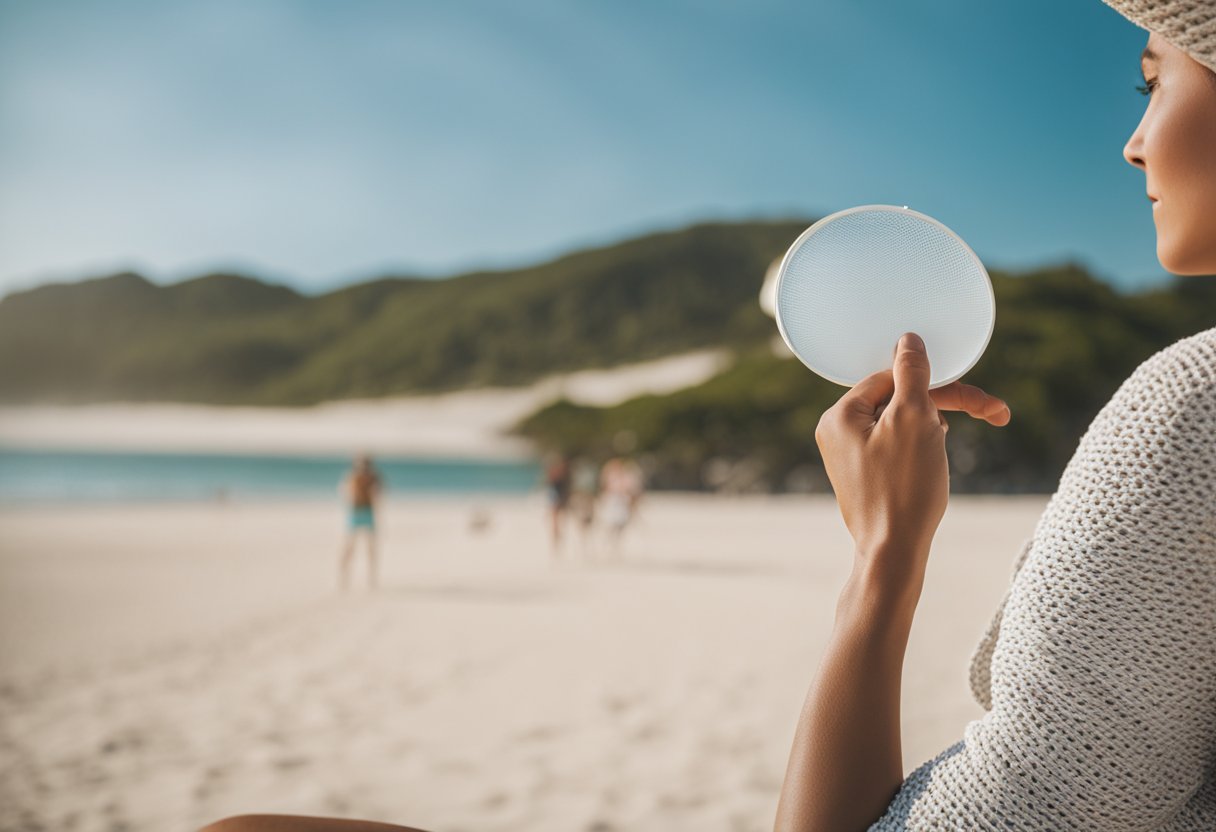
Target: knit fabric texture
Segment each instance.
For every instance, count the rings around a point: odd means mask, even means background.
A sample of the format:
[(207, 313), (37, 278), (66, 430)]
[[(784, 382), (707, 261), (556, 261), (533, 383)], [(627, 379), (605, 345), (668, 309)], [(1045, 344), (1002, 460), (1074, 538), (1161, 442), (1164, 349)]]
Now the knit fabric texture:
[(1010, 587), (971, 658), (970, 679), (973, 696), (988, 712), (965, 726), (963, 738), (909, 775), (871, 832), (914, 830), (1057, 832), (1213, 832), (1216, 828), (1216, 331), (1216, 327), (1176, 342), (1144, 360), (1106, 403), (1084, 433), (1033, 533), (1017, 553)]
[(1211, 0), (1102, 0), (1140, 28), (1157, 33), (1174, 46), (1187, 53), (1195, 60), (1216, 72), (1216, 3)]

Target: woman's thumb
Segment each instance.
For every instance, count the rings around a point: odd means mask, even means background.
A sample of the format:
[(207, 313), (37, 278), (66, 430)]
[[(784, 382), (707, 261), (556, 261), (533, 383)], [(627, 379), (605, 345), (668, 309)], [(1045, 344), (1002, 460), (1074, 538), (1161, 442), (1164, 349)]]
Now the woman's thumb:
[(899, 400), (909, 401), (928, 397), (931, 369), (925, 345), (922, 339), (914, 332), (906, 332), (897, 342), (893, 364), (894, 390), (892, 401)]

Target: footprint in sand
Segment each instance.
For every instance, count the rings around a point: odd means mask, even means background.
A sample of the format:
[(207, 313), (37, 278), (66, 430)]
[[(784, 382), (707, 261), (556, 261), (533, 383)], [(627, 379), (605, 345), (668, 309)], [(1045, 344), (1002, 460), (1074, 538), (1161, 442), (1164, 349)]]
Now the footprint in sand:
[(694, 792), (689, 794), (676, 794), (668, 793), (660, 795), (656, 801), (659, 808), (667, 810), (683, 810), (699, 808), (709, 802), (709, 798), (703, 794)]
[(666, 732), (661, 722), (654, 720), (640, 722), (630, 733), (630, 738), (641, 741), (651, 741), (661, 738)]
[(346, 796), (330, 792), (324, 799), (324, 804), (325, 811), (340, 814), (345, 814), (351, 811), (352, 803)]
[(146, 745), (145, 737), (140, 730), (133, 728), (124, 728), (110, 736), (99, 744), (99, 750), (104, 756), (126, 750), (139, 750)]
[(227, 769), (220, 766), (210, 766), (205, 770), (201, 779), (194, 787), (193, 794), (196, 800), (203, 801), (210, 797), (216, 790), (219, 785), (228, 775)]
[(553, 739), (566, 733), (566, 728), (555, 725), (540, 725), (515, 735), (516, 740), (522, 742), (541, 742)]
[(273, 767), (281, 771), (289, 771), (294, 770), (311, 765), (312, 761), (308, 757), (298, 756), (287, 756), (278, 758), (272, 761)]
[(286, 733), (278, 729), (274, 729), (262, 733), (260, 739), (274, 745), (282, 745), (287, 742), (288, 738)]
[(485, 809), (499, 809), (509, 803), (511, 798), (508, 794), (501, 792), (494, 792), (484, 797), (480, 803), (481, 807)]
[(621, 714), (635, 706), (640, 700), (640, 698), (621, 694), (610, 694), (604, 698), (604, 707), (611, 713), (615, 715)]

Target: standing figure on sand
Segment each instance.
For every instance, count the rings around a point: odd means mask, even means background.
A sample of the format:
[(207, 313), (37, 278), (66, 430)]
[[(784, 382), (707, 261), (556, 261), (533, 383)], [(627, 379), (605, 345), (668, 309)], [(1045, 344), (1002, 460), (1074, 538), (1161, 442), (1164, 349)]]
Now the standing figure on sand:
[(348, 504), (348, 526), (341, 552), (339, 587), (342, 592), (349, 588), (350, 568), (353, 560), (356, 538), (361, 533), (365, 536), (368, 559), (368, 587), (375, 590), (377, 583), (377, 558), (375, 517), (378, 499), (383, 487), (383, 480), (367, 454), (360, 454), (355, 459), (351, 468), (343, 478), (340, 488)]
[(572, 465), (572, 479), (571, 508), (580, 531), (580, 539), (583, 557), (586, 560), (590, 555), (591, 534), (596, 516), (596, 506), (599, 488), (599, 466), (594, 462), (585, 458), (579, 458)]
[(604, 504), (604, 519), (607, 526), (610, 550), (616, 555), (620, 555), (621, 539), (624, 531), (634, 518), (644, 489), (643, 473), (638, 463), (630, 457), (617, 456), (605, 463), (601, 475), (600, 488)]
[(570, 501), (571, 487), (571, 474), (569, 460), (563, 453), (550, 456), (545, 468), (546, 497), (548, 508), (549, 528), (552, 554), (556, 559), (561, 553), (563, 520)]

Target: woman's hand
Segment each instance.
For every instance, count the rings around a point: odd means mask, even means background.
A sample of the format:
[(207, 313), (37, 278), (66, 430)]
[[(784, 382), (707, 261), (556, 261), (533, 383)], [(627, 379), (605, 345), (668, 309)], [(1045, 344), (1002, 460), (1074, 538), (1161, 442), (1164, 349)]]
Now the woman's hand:
[(929, 546), (948, 504), (949, 476), (944, 442), (948, 426), (941, 410), (961, 410), (997, 425), (1006, 425), (1011, 417), (1007, 404), (976, 387), (955, 382), (929, 391), (930, 365), (922, 340), (913, 333), (906, 333), (897, 344), (892, 369), (872, 373), (843, 395), (821, 418), (814, 434), (846, 525), (863, 556), (873, 556), (894, 543), (906, 558), (909, 550), (927, 559)]

